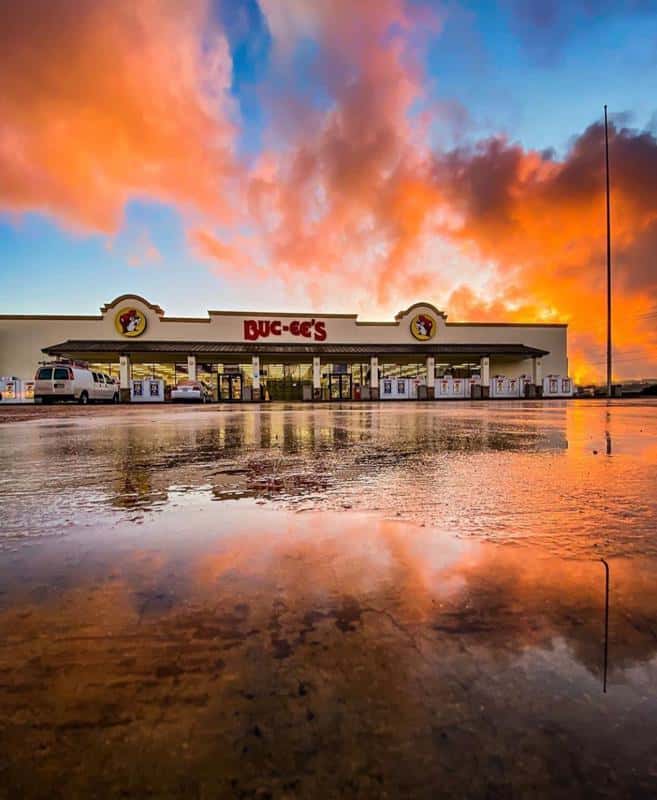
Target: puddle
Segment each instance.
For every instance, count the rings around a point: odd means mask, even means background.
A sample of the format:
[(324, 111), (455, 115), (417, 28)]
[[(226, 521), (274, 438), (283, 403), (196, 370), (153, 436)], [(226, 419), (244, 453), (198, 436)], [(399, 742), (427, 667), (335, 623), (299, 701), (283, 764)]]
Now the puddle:
[[(0, 430), (0, 452), (8, 466), (0, 483), (4, 528), (0, 556), (0, 776), (9, 796), (360, 798), (656, 797), (657, 793), (657, 565), (655, 535), (657, 405), (570, 404), (525, 408), (515, 404), (459, 406), (439, 411), (403, 408), (270, 410), (168, 415), (85, 420), (65, 432), (44, 424), (23, 423)], [(604, 556), (610, 564), (609, 625), (605, 628)]]

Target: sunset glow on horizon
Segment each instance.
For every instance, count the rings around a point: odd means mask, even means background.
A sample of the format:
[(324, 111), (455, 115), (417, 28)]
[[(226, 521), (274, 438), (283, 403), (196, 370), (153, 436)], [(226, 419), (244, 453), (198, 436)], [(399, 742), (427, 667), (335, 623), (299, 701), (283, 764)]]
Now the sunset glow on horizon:
[(72, 0), (0, 4), (0, 261), (3, 284), (1, 313), (95, 313), (99, 304), (125, 292), (137, 292), (173, 314), (201, 315), (209, 308), (359, 312), (364, 318), (388, 318), (421, 298), (445, 310), (450, 321), (568, 322), (571, 373), (577, 382), (602, 381), (605, 355), (605, 195), (603, 103), (610, 104), (615, 379), (657, 377), (657, 113), (651, 79), (657, 63), (657, 11), (652, 3), (525, 0), (439, 2), (435, 0), (223, 0), (116, 0), (112, 3)]

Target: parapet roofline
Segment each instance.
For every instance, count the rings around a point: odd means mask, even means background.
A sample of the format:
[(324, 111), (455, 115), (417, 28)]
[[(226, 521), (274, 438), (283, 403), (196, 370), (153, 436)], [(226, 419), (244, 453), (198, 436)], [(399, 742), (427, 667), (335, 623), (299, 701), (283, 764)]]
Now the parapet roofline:
[(122, 303), (132, 300), (136, 300), (150, 309), (160, 316), (164, 316), (164, 310), (159, 305), (151, 303), (140, 295), (132, 294), (123, 294), (101, 307), (100, 310), (104, 314)]
[(375, 321), (359, 320), (357, 314), (310, 312), (294, 312), (223, 310), (208, 310), (206, 317), (197, 317), (165, 316), (165, 312), (159, 305), (151, 303), (140, 295), (132, 294), (123, 294), (100, 308), (102, 316), (89, 315), (28, 314), (22, 315), (0, 314), (0, 320), (44, 320), (97, 321), (102, 320), (107, 313), (119, 305), (131, 301), (137, 301), (153, 311), (162, 322), (191, 323), (209, 323), (213, 316), (237, 317), (300, 318), (340, 319), (353, 320), (356, 326), (399, 326), (402, 320), (418, 308), (427, 308), (444, 320), (444, 324), (448, 326), (492, 327), (523, 327), (568, 328), (568, 323), (526, 322), (447, 322), (447, 314), (431, 303), (424, 301), (417, 302), (396, 314), (393, 321), (385, 320)]
[[(195, 317), (175, 317), (159, 316), (160, 321), (170, 323), (207, 323), (211, 321), (210, 316), (222, 315), (246, 317), (256, 317), (260, 316), (273, 317), (315, 317), (319, 319), (332, 318), (339, 318), (354, 319), (357, 326), (393, 326), (398, 327), (401, 323), (397, 321), (360, 321), (355, 314), (337, 314), (307, 313), (274, 312), (208, 311), (208, 317), (199, 318)], [(445, 322), (446, 327), (489, 327), (493, 328), (504, 327), (547, 328), (568, 328), (568, 323), (526, 322)], [(101, 315), (68, 315), (46, 314), (0, 314), (0, 320), (59, 320), (82, 321), (101, 321), (105, 318)]]
[(395, 320), (400, 320), (407, 316), (416, 309), (422, 307), (430, 309), (438, 316), (442, 317), (446, 322), (447, 318), (446, 313), (430, 303), (426, 302), (416, 302), (406, 309), (399, 312), (395, 315)]
[(10, 314), (0, 314), (0, 320), (60, 320), (83, 321), (103, 321), (103, 315), (65, 315), (43, 314), (22, 315)]
[(445, 327), (490, 327), (494, 328), (499, 327), (528, 327), (539, 328), (543, 327), (548, 328), (567, 328), (569, 323), (547, 323), (525, 322), (447, 322)]
[(269, 311), (210, 310), (206, 313), (211, 316), (251, 316), (255, 317), (259, 316), (274, 317), (310, 317), (333, 318), (356, 319), (358, 315), (356, 314), (332, 313), (314, 312), (291, 312)]

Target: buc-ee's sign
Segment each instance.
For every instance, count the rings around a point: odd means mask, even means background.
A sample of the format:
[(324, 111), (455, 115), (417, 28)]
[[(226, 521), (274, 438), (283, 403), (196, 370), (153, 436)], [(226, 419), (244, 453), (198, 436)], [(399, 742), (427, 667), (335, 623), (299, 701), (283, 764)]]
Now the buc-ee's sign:
[(312, 319), (284, 321), (278, 320), (244, 320), (244, 339), (252, 341), (273, 336), (280, 336), (285, 333), (300, 337), (317, 341), (324, 341), (327, 336), (325, 321)]

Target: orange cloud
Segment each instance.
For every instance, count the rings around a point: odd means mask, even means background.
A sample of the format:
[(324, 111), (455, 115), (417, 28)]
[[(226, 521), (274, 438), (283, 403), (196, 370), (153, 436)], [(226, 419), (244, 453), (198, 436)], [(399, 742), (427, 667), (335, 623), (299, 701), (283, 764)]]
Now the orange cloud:
[(252, 261), (249, 255), (247, 242), (242, 238), (238, 239), (236, 244), (230, 244), (222, 241), (205, 229), (200, 228), (190, 231), (188, 238), (201, 257), (217, 262), (230, 272), (246, 272), (252, 267)]
[[(413, 104), (424, 99), (425, 78), (413, 54), (414, 7), (391, 0), (375, 5), (340, 2), (313, 5), (313, 11), (294, 16), (294, 3), (264, 3), (272, 33), (287, 54), (295, 38), (315, 38), (320, 48), (318, 71), (334, 101), (324, 113), (309, 109), (305, 119), (297, 104), (290, 104), (298, 134), (278, 153), (269, 152), (251, 176), (249, 192), (251, 213), (258, 220), (274, 270), (291, 284), (302, 281), (316, 300), (344, 292), (374, 295), (376, 305), (389, 308), (402, 297), (426, 295), (446, 308), (453, 318), (570, 322), (572, 369), (579, 379), (600, 378), (603, 372), (605, 325), (604, 151), (601, 126), (595, 125), (578, 137), (562, 161), (496, 138), (447, 153), (432, 153), (424, 134), (422, 114), (413, 121)], [(657, 204), (654, 188), (657, 175), (657, 142), (650, 134), (612, 128), (616, 375), (657, 373), (657, 340), (651, 315), (657, 288), (653, 260), (657, 239)], [(471, 264), (487, 264), (488, 276), (473, 274)]]
[(223, 35), (211, 26), (205, 1), (116, 0), (112, 3), (71, 0), (29, 1), (5, 5), (1, 15), (0, 38), (3, 66), (0, 75), (0, 208), (15, 211), (35, 210), (49, 213), (66, 224), (109, 232), (117, 230), (125, 204), (131, 197), (146, 196), (192, 205), (216, 216), (229, 214), (220, 187), (237, 173), (231, 148), (234, 134), (226, 92), (230, 84), (231, 58)]
[(419, 169), (423, 154), (419, 134), (407, 117), (413, 103), (422, 97), (423, 75), (409, 41), (418, 23), (414, 11), (401, 0), (387, 0), (374, 4), (355, 4), (342, 0), (336, 3), (319, 2), (299, 18), (291, 15), (292, 4), (263, 3), (274, 39), (287, 53), (295, 36), (316, 38), (319, 44), (317, 72), (334, 102), (324, 114), (312, 109), (300, 116), (298, 104), (289, 104), (298, 123), (296, 137), (278, 153), (268, 152), (252, 176), (249, 189), (250, 209), (264, 233), (267, 249), (278, 274), (292, 282), (301, 280), (317, 288), (318, 295), (347, 286), (376, 292), (378, 302), (385, 304), (401, 285), (429, 289), (432, 271), (420, 266), (416, 257), (423, 246), (423, 235), (431, 212), (440, 200), (435, 185), (424, 179)]
[[(506, 318), (561, 318), (571, 323), (572, 357), (579, 377), (600, 377), (604, 360), (606, 261), (605, 238), (604, 143), (602, 126), (594, 125), (578, 137), (562, 162), (496, 138), (481, 143), (473, 149), (463, 149), (436, 156), (434, 177), (451, 209), (461, 218), (458, 225), (443, 231), (465, 248), (475, 247), (478, 256), (496, 263), (497, 291), (490, 304), (498, 312), (500, 300), (507, 306)], [(657, 338), (651, 318), (645, 316), (653, 307), (657, 289), (657, 275), (653, 265), (657, 233), (657, 197), (653, 189), (657, 178), (657, 139), (646, 133), (612, 127), (610, 144), (613, 196), (614, 325), (618, 375), (636, 373), (635, 363), (641, 370), (657, 370)], [(453, 295), (467, 313), (488, 305), (462, 291)]]

